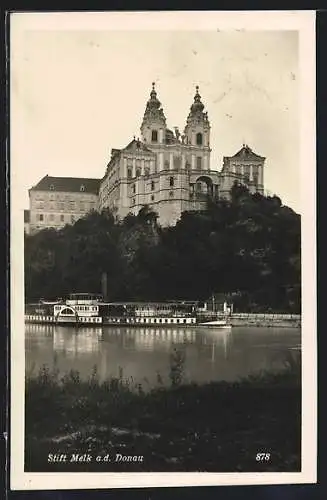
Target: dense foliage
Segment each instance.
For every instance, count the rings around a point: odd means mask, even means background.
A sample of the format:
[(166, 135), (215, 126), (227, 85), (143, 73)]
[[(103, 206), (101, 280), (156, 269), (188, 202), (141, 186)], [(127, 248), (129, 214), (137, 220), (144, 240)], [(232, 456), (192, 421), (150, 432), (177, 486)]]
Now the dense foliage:
[(194, 213), (184, 212), (175, 227), (162, 228), (157, 224), (157, 215), (145, 206), (137, 216), (129, 215), (119, 222), (110, 212), (92, 213), (59, 231), (46, 229), (36, 234), (25, 236), (25, 288), (27, 301), (61, 297), (70, 292), (101, 292), (101, 280), (105, 272), (108, 278), (108, 300), (119, 300), (206, 299), (214, 293), (223, 293), (228, 295), (234, 303), (234, 310), (260, 312), (300, 312), (301, 268), (301, 227), (300, 216), (291, 209), (283, 205), (278, 197), (266, 197), (258, 194), (252, 195), (244, 187), (234, 185), (231, 201), (220, 200), (209, 203), (207, 211)]

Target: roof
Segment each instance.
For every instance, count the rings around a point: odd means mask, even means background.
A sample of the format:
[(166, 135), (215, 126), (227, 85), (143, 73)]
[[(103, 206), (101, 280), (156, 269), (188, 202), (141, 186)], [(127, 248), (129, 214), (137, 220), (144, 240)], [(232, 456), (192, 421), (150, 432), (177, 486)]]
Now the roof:
[(30, 221), (30, 211), (28, 210), (24, 210), (24, 223), (29, 223)]
[(229, 158), (233, 158), (247, 160), (265, 160), (265, 157), (260, 156), (253, 152), (251, 148), (247, 145), (243, 144), (242, 148), (233, 156)]
[(36, 185), (31, 188), (31, 190), (47, 191), (68, 192), (78, 192), (83, 191), (86, 193), (98, 194), (99, 189), (101, 180), (100, 179), (88, 178), (62, 177), (51, 177), (46, 174)]
[(134, 139), (123, 149), (123, 151), (130, 152), (142, 152), (153, 153), (144, 143), (138, 140)]

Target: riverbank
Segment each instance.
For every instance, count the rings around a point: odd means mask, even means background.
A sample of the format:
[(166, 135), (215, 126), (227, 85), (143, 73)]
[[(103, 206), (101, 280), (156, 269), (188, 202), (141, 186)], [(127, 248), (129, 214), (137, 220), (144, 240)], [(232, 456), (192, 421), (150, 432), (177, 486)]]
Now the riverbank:
[[(230, 325), (233, 327), (251, 327), (286, 328), (301, 328), (301, 315), (291, 314), (267, 314), (245, 313), (235, 313), (230, 316)], [(162, 318), (158, 319), (148, 318), (147, 319), (141, 318), (136, 318), (127, 319), (121, 318), (110, 321), (97, 317), (83, 318), (83, 322), (79, 323), (79, 326), (101, 327), (102, 326), (122, 326), (137, 327), (142, 326), (179, 327), (193, 327), (200, 326), (196, 322), (195, 318), (188, 318), (184, 320), (179, 318)], [(25, 323), (40, 324), (57, 324), (54, 316), (43, 316), (25, 315)], [(210, 321), (217, 316), (212, 315), (206, 317), (206, 321)], [(222, 314), (221, 319), (226, 318)], [(61, 321), (60, 325), (66, 324)], [(73, 324), (69, 321), (68, 325)]]
[(301, 315), (297, 314), (272, 314), (240, 313), (233, 313), (230, 318), (230, 322), (233, 327), (261, 327), (284, 328), (301, 328)]
[[(95, 373), (86, 381), (81, 381), (78, 372), (72, 372), (61, 379), (57, 373), (44, 368), (36, 378), (28, 378), (26, 382), (26, 417), (25, 470), (31, 472), (94, 472), (117, 471), (141, 472), (200, 471), (219, 472), (300, 471), (301, 437), (301, 394), (299, 365), (290, 366), (279, 374), (259, 374), (236, 383), (219, 382), (199, 386), (195, 384), (183, 385), (178, 362), (171, 370), (172, 387), (166, 388), (160, 386), (148, 392), (144, 391), (141, 385), (119, 378), (100, 383)], [(265, 453), (265, 459), (258, 459), (257, 453)], [(127, 461), (123, 457), (143, 457)]]

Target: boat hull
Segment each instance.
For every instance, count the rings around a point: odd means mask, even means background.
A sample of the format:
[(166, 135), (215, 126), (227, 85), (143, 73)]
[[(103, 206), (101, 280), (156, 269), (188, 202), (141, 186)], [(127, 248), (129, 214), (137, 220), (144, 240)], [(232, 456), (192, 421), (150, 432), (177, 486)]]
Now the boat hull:
[(231, 325), (226, 322), (227, 321), (218, 320), (214, 320), (212, 321), (202, 322), (198, 323), (198, 326), (201, 326), (215, 328), (231, 328)]
[(177, 327), (199, 327), (197, 326), (208, 328), (230, 329), (232, 326), (221, 320), (202, 322), (197, 321), (197, 318), (193, 317), (127, 317), (103, 318), (99, 316), (93, 317), (65, 317), (61, 316), (57, 317), (53, 316), (29, 315), (25, 315), (25, 322), (30, 323), (47, 324), (81, 326), (93, 326), (97, 327), (102, 326), (133, 326), (138, 327), (143, 326), (170, 327), (172, 326)]

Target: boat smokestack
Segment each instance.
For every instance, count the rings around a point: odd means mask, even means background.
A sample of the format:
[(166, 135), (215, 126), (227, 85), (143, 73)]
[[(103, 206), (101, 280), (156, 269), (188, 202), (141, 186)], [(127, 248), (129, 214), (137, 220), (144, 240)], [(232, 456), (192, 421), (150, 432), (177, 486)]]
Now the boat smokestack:
[(108, 300), (108, 277), (106, 272), (103, 272), (101, 278), (101, 285), (103, 300), (106, 301)]

